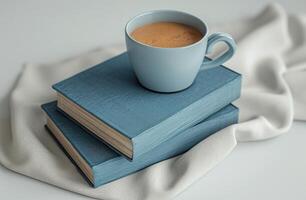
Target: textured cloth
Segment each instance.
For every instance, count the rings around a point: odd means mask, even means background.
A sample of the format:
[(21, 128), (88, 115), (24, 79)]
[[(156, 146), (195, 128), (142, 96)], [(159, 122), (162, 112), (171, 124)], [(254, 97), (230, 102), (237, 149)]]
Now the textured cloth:
[[(233, 35), (238, 44), (237, 53), (226, 65), (243, 74), (242, 97), (235, 103), (240, 109), (240, 123), (222, 130), (200, 143), (183, 155), (158, 163), (139, 172), (105, 185), (96, 189), (91, 188), (56, 144), (48, 133), (44, 129), (44, 116), (40, 106), (41, 104), (55, 99), (55, 92), (51, 89), (51, 85), (76, 73), (124, 51), (123, 45), (99, 49), (76, 58), (57, 63), (42, 65), (26, 65), (12, 94), (10, 103), (11, 115), (10, 128), (0, 123), (0, 162), (9, 169), (41, 181), (75, 192), (101, 199), (168, 199), (181, 192), (211, 169), (228, 155), (239, 142), (263, 140), (281, 135), (289, 129), (293, 120), (306, 120), (306, 17), (289, 15), (280, 7), (274, 4), (269, 6), (257, 16), (220, 26), (213, 27), (212, 32), (217, 31), (227, 32)], [(213, 56), (222, 51), (222, 47), (216, 48)]]

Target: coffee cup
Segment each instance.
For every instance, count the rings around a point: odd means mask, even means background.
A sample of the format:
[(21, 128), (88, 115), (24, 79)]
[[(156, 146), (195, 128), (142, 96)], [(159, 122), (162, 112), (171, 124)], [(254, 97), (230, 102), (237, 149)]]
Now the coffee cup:
[[(207, 25), (200, 19), (192, 15), (180, 11), (168, 10), (158, 10), (143, 13), (131, 19), (127, 24), (125, 28), (126, 45), (130, 63), (132, 66), (138, 80), (145, 88), (158, 92), (177, 92), (188, 88), (194, 82), (199, 71), (206, 70), (221, 65), (232, 57), (234, 54), (236, 46), (235, 42), (229, 34), (223, 33), (214, 33), (209, 35)], [(196, 42), (186, 46), (170, 48), (152, 46), (138, 41), (131, 35), (134, 30), (140, 27), (158, 22), (173, 22), (187, 25), (197, 29), (202, 34), (202, 38)], [(228, 47), (227, 51), (212, 60), (204, 60), (205, 55), (210, 52), (217, 42), (224, 42)]]

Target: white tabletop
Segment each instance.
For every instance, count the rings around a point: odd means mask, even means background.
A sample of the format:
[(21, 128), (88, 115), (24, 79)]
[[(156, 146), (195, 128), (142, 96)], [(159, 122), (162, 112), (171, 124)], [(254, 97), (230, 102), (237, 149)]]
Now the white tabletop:
[[(165, 8), (182, 10), (198, 16), (206, 20), (208, 24), (230, 21), (257, 13), (262, 8), (266, 5), (269, 0), (248, 0), (248, 2), (242, 0), (230, 1), (215, 0), (177, 1), (165, 1), (161, 0), (149, 1), (127, 1), (111, 0), (107, 1), (97, 0), (54, 0), (50, 1), (30, 0), (25, 1), (9, 0), (0, 0), (0, 120), (8, 119), (8, 95), (22, 67), (25, 62), (42, 63), (62, 60), (101, 46), (124, 42), (123, 28), (129, 18), (142, 11)], [(306, 122), (295, 122), (289, 133), (278, 138), (261, 142), (241, 144), (222, 162), (218, 166), (180, 195), (176, 199), (245, 199), (306, 199), (306, 160), (302, 152), (306, 152)], [(88, 198), (65, 191), (14, 173), (0, 166), (0, 199), (37, 199), (42, 197), (46, 199), (88, 199)], [(288, 12), (306, 12), (306, 0), (277, 0), (284, 6)]]

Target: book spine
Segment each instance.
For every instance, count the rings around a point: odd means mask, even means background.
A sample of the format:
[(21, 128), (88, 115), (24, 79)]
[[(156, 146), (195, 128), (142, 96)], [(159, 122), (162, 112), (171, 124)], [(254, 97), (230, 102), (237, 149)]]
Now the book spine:
[[(238, 76), (230, 82), (223, 86), (215, 90), (202, 99), (199, 100), (181, 111), (175, 115), (169, 118), (160, 124), (144, 132), (138, 136), (132, 139), (133, 145), (133, 160), (137, 160), (142, 154), (147, 152), (160, 144), (165, 141), (173, 137), (180, 132), (198, 123), (212, 114), (218, 111), (224, 107), (240, 97), (241, 85), (241, 76)], [(163, 136), (158, 135), (163, 133)], [(177, 127), (174, 130), (173, 127)]]
[[(181, 154), (185, 152), (201, 141), (220, 130), (232, 124), (237, 123), (238, 119), (238, 109), (233, 106), (228, 106), (233, 108), (226, 113), (224, 113), (218, 117), (208, 118), (208, 120), (198, 124), (197, 125), (182, 132), (178, 136), (174, 138), (164, 142), (157, 147), (150, 151), (140, 156), (138, 160), (131, 162), (125, 159), (116, 159), (111, 162), (101, 164), (93, 167), (95, 179), (94, 188), (120, 178), (136, 172), (144, 168), (153, 164), (170, 158)], [(114, 166), (116, 169), (114, 172)]]

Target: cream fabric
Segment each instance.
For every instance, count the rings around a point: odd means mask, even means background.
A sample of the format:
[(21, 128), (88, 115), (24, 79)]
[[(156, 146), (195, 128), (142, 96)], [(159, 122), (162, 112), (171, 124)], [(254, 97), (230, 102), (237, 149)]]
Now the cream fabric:
[[(12, 94), (10, 104), (11, 116), (10, 127), (5, 123), (0, 124), (0, 162), (9, 169), (41, 181), (81, 194), (102, 199), (123, 199), (127, 200), (144, 199), (167, 199), (177, 195), (210, 170), (227, 156), (236, 146), (240, 142), (261, 140), (278, 136), (286, 132), (294, 119), (301, 120), (306, 119), (306, 25), (306, 16), (289, 16), (280, 6), (272, 4), (255, 17), (213, 27), (212, 31), (223, 31), (232, 34), (238, 43), (237, 53), (226, 65), (243, 74), (242, 94), (240, 99), (235, 103), (240, 109), (240, 123), (222, 130), (197, 145), (189, 151), (182, 155), (159, 163), (139, 172), (95, 189), (91, 188), (83, 179), (44, 129), (44, 115), (40, 108), (41, 104), (55, 99), (55, 92), (49, 87), (53, 84), (93, 65), (124, 51), (124, 46), (120, 45), (95, 50), (84, 55), (57, 63), (38, 65), (26, 65)], [(215, 48), (215, 55), (223, 49)]]

